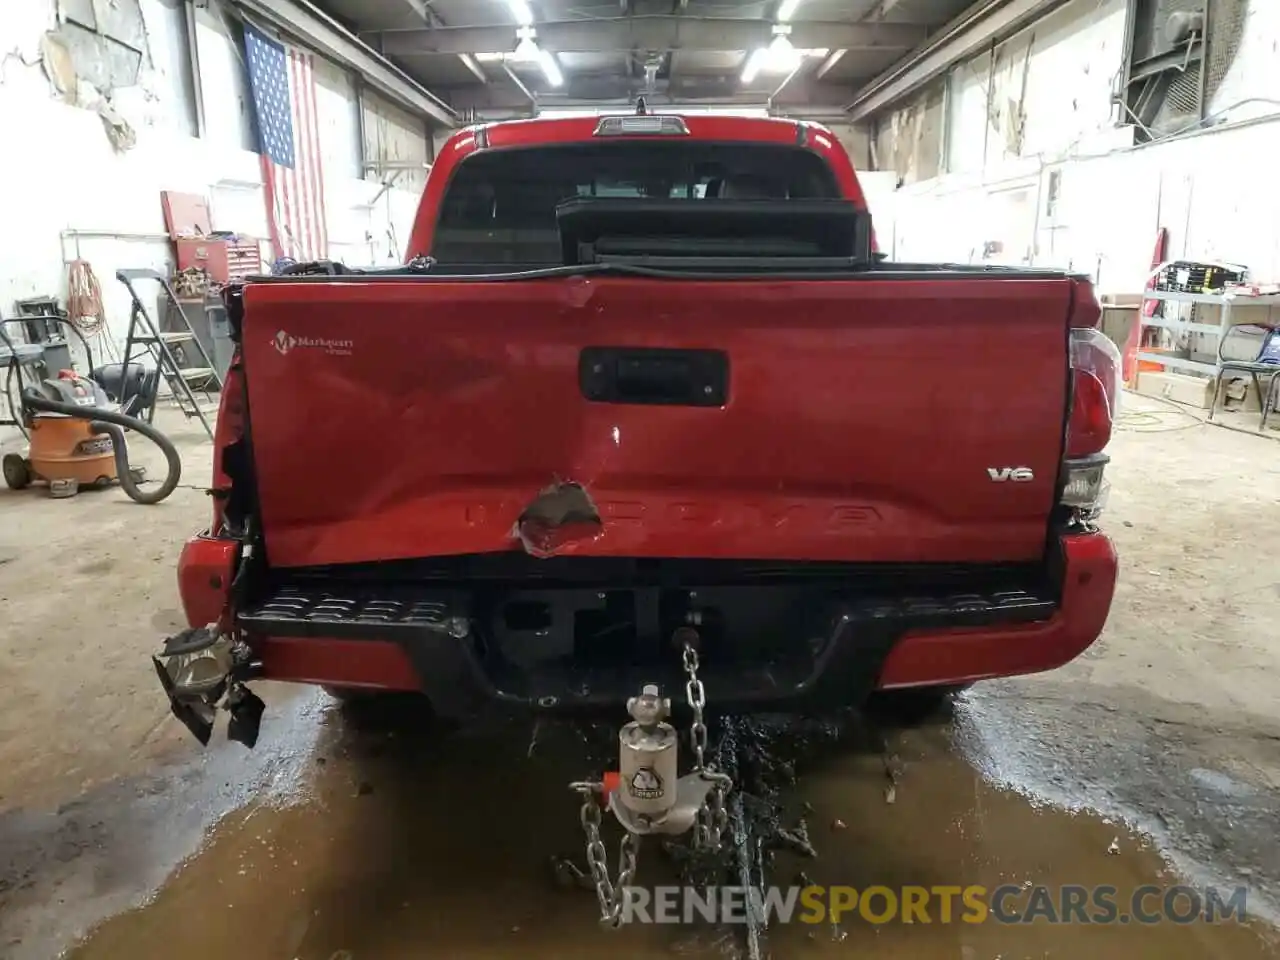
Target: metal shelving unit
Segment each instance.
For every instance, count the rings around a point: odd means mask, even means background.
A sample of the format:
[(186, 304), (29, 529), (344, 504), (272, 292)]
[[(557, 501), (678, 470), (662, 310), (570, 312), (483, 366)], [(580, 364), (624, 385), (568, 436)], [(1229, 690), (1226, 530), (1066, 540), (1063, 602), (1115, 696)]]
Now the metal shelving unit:
[[(1178, 303), (1216, 306), (1221, 308), (1219, 323), (1211, 324), (1167, 318), (1139, 316), (1139, 343), (1142, 343), (1142, 330), (1151, 327), (1218, 335), (1218, 347), (1232, 326), (1232, 311), (1234, 307), (1264, 307), (1280, 306), (1280, 294), (1253, 296), (1233, 293), (1217, 294), (1188, 293), (1167, 291), (1148, 291), (1143, 293), (1144, 299)], [(1167, 369), (1192, 371), (1216, 378), (1220, 372), (1220, 358), (1211, 363), (1171, 357), (1165, 354), (1139, 351), (1138, 359), (1160, 364)]]

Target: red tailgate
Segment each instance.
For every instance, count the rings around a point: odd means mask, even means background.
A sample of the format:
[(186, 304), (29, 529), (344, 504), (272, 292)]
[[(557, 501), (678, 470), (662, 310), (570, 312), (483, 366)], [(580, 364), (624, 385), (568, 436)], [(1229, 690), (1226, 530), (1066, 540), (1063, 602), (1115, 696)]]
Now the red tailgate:
[[(269, 558), (275, 566), (329, 564), (518, 549), (511, 527), (540, 490), (559, 479), (583, 483), (604, 519), (603, 537), (571, 548), (581, 555), (928, 562), (1030, 560), (1042, 555), (1061, 449), (1066, 402), (1069, 283), (1066, 279), (868, 279), (841, 281), (700, 281), (578, 277), (558, 280), (485, 282), (398, 280), (256, 283), (247, 287), (243, 345), (262, 518)], [(722, 407), (623, 405), (587, 401), (579, 383), (579, 358), (585, 347), (712, 349), (728, 356), (728, 402)]]

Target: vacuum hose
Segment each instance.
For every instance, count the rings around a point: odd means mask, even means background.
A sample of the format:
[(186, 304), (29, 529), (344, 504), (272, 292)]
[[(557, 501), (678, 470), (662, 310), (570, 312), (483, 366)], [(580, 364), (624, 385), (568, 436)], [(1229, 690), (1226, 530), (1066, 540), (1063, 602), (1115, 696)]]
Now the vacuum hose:
[[(51, 400), (29, 390), (22, 395), (23, 406), (32, 410), (61, 414), (80, 419), (90, 419), (90, 429), (98, 433), (105, 433), (111, 436), (118, 480), (125, 493), (135, 502), (148, 505), (158, 503), (169, 496), (180, 482), (182, 465), (179, 453), (169, 439), (148, 423), (120, 413), (96, 407), (83, 406)], [(139, 489), (132, 477), (123, 427), (133, 430), (152, 440), (164, 453), (167, 463), (167, 476), (156, 491), (146, 492)]]

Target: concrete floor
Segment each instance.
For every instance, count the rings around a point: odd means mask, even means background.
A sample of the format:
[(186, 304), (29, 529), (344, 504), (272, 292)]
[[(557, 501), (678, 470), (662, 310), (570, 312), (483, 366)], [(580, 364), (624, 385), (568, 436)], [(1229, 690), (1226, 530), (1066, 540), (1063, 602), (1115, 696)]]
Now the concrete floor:
[[(163, 423), (187, 454), (183, 486), (159, 507), (140, 507), (113, 489), (55, 502), (34, 491), (0, 493), (0, 952), (12, 960), (43, 960), (75, 945), (73, 957), (113, 959), (166, 956), (320, 959), (420, 957), (433, 945), (452, 956), (592, 957), (621, 948), (629, 957), (717, 951), (712, 937), (680, 928), (635, 928), (611, 935), (597, 930), (591, 893), (556, 888), (546, 861), (554, 854), (580, 854), (581, 834), (565, 781), (582, 775), (580, 747), (564, 730), (543, 732), (531, 759), (528, 730), (438, 740), (412, 714), (356, 725), (319, 691), (269, 687), (264, 737), (254, 752), (218, 741), (204, 751), (169, 717), (147, 658), (163, 633), (181, 626), (173, 569), (182, 540), (207, 519), (208, 453), (198, 429), (170, 416)], [(804, 768), (788, 806), (809, 802), (818, 861), (780, 861), (779, 883), (801, 868), (818, 884), (1110, 883), (1121, 889), (1178, 882), (1249, 887), (1250, 924), (1081, 927), (847, 924), (839, 928), (778, 927), (769, 937), (774, 956), (1013, 957), (1280, 957), (1280, 839), (1274, 827), (1280, 808), (1280, 595), (1273, 547), (1280, 542), (1280, 443), (1207, 426), (1167, 404), (1128, 395), (1110, 469), (1114, 488), (1105, 524), (1122, 552), (1122, 580), (1105, 637), (1084, 658), (1050, 675), (978, 686), (962, 698), (951, 721), (834, 745)], [(651, 883), (664, 869), (655, 855), (643, 859), (638, 882)], [(886, 803), (885, 765), (897, 771), (892, 803)]]

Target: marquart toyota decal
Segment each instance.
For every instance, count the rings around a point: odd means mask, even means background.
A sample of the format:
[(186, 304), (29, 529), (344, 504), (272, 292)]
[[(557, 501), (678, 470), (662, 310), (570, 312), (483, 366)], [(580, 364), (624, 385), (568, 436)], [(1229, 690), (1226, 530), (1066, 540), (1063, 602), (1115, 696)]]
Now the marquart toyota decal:
[(316, 349), (332, 355), (351, 355), (353, 347), (353, 340), (340, 339), (300, 337), (289, 334), (281, 329), (273, 338), (272, 342), (277, 351), (283, 356), (297, 349)]

